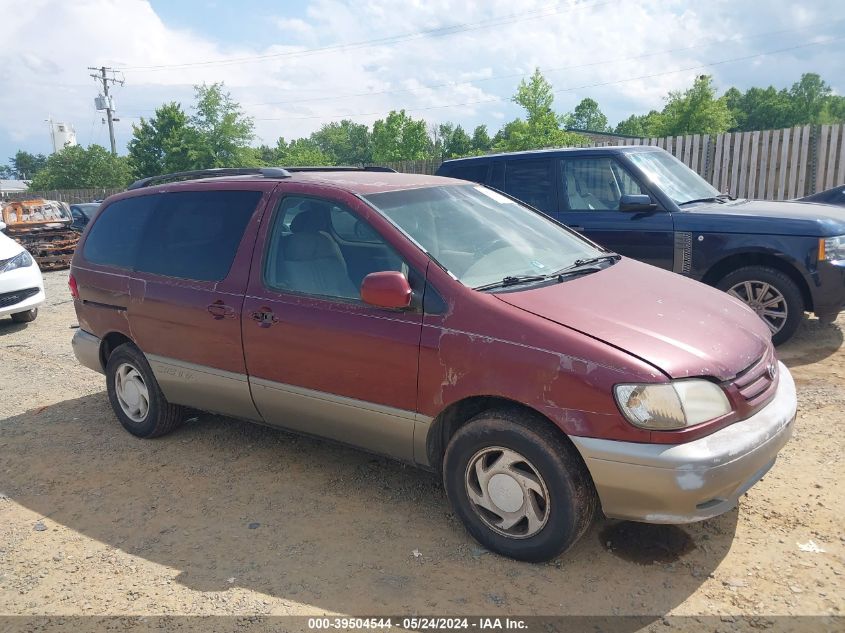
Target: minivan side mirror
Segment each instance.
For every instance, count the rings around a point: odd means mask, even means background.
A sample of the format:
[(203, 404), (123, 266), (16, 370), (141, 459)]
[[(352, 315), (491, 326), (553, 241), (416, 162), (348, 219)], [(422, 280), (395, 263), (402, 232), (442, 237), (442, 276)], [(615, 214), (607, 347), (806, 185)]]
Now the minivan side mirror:
[(368, 274), (363, 280), (360, 291), (362, 300), (366, 303), (377, 307), (391, 309), (403, 309), (410, 306), (412, 295), (412, 291), (408, 281), (402, 273), (397, 271), (382, 271)]
[(649, 195), (641, 194), (623, 194), (620, 199), (619, 210), (628, 212), (645, 211), (653, 211), (657, 209), (657, 204), (652, 201)]

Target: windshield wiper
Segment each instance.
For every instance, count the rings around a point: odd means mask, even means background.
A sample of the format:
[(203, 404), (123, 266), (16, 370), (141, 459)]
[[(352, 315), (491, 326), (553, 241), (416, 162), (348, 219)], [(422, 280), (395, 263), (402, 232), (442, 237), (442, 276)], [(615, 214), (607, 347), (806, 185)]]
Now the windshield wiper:
[(572, 265), (559, 270), (547, 276), (552, 277), (577, 271), (577, 270), (591, 267), (604, 261), (617, 261), (621, 259), (621, 255), (617, 253), (608, 253), (603, 255), (590, 258), (575, 260)]
[(500, 281), (482, 285), (472, 288), (475, 290), (484, 290), (511, 286), (519, 284), (545, 280), (548, 276), (544, 275), (528, 275), (512, 276), (506, 276)]
[(719, 202), (723, 203), (728, 200), (732, 200), (736, 199), (728, 194), (720, 194), (714, 197), (710, 197), (688, 200), (677, 205), (682, 206), (689, 204), (701, 202)]

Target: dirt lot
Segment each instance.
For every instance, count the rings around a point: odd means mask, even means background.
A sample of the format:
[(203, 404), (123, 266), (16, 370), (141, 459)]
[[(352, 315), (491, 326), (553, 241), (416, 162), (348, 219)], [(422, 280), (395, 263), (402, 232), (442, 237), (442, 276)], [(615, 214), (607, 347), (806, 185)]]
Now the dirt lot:
[(716, 519), (678, 529), (599, 521), (573, 550), (552, 564), (532, 565), (504, 559), (478, 548), (450, 512), (437, 477), (365, 453), (218, 416), (203, 415), (167, 437), (151, 441), (136, 440), (120, 427), (108, 405), (104, 378), (77, 365), (69, 344), (76, 318), (66, 288), (67, 272), (47, 273), (48, 302), (35, 322), (24, 326), (0, 319), (0, 614), (48, 615), (309, 614), (639, 614), (659, 628), (666, 615), (716, 615), (721, 630), (731, 630), (734, 615), (759, 615), (761, 627), (774, 615), (842, 615), (845, 608), (845, 440), (845, 317), (829, 327), (807, 319), (797, 338), (779, 351), (800, 386), (797, 432), (771, 472), (743, 498), (738, 509)]

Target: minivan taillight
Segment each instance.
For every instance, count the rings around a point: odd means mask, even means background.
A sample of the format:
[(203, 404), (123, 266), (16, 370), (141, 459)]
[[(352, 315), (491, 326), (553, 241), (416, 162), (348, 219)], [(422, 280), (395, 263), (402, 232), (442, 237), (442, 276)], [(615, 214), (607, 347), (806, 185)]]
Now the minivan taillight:
[(70, 290), (71, 296), (75, 299), (79, 299), (79, 293), (77, 283), (75, 277), (71, 274), (68, 280), (68, 286)]

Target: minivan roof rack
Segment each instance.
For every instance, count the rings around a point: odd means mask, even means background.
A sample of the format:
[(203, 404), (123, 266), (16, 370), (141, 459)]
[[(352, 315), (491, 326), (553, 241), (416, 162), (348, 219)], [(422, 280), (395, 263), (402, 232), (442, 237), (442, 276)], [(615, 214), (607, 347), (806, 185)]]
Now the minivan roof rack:
[(148, 177), (136, 181), (129, 186), (127, 190), (139, 189), (163, 182), (174, 180), (187, 180), (212, 177), (250, 175), (260, 175), (266, 178), (288, 178), (292, 175), (287, 169), (275, 167), (265, 168), (217, 168), (179, 172)]
[(284, 169), (290, 172), (322, 172), (345, 171), (355, 171), (378, 172), (396, 173), (396, 170), (389, 167), (381, 166), (300, 166), (295, 167), (285, 167)]
[(397, 173), (394, 169), (382, 166), (300, 166), (296, 167), (232, 168), (215, 168), (171, 173), (148, 177), (135, 181), (126, 190), (134, 190), (154, 185), (162, 182), (226, 176), (260, 175), (266, 178), (289, 178), (295, 172), (321, 172), (354, 171)]

